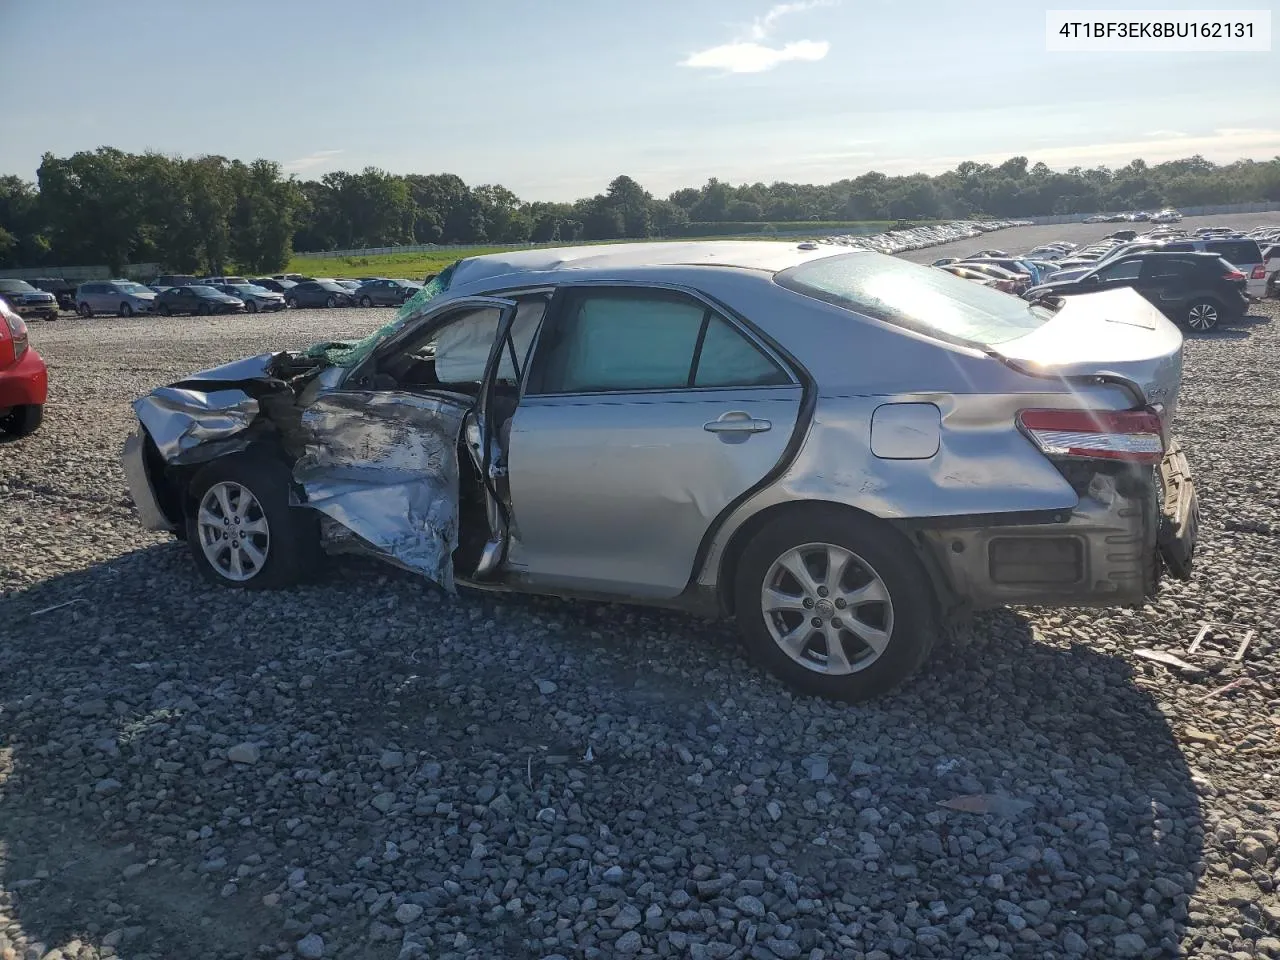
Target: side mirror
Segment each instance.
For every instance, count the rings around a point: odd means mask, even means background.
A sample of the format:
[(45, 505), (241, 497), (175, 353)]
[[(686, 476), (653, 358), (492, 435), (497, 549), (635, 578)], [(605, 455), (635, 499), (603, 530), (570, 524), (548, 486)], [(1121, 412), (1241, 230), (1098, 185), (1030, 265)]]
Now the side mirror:
[(1084, 283), (1092, 285), (1100, 282), (1099, 276), (1095, 274), (1091, 274), (1082, 279)]

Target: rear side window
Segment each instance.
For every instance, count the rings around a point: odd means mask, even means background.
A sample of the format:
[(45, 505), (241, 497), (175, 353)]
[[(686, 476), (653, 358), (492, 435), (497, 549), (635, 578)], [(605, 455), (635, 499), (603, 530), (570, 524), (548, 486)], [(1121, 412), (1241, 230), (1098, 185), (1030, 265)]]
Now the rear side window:
[(529, 392), (554, 394), (774, 385), (791, 383), (787, 373), (729, 322), (701, 302), (681, 294), (664, 291), (605, 290), (570, 293), (559, 313), (554, 330), (545, 338), (536, 358)]
[(1167, 257), (1151, 257), (1143, 264), (1142, 279), (1147, 280), (1167, 280), (1173, 278), (1180, 278), (1189, 276), (1194, 268), (1192, 263), (1184, 259)]
[(957, 277), (949, 272), (874, 253), (852, 253), (811, 260), (776, 274), (775, 283), (801, 294), (839, 306), (868, 317), (954, 343), (985, 345), (998, 344), (1022, 337), (1045, 325), (1052, 313), (994, 289)]
[(1237, 266), (1260, 263), (1262, 259), (1256, 241), (1224, 240), (1206, 242), (1205, 246), (1206, 250), (1217, 254), (1224, 259)]

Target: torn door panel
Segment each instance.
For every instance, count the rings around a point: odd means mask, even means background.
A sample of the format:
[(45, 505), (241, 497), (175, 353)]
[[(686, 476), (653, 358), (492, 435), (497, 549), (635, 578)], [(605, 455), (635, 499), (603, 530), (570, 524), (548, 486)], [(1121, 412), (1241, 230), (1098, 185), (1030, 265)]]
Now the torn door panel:
[(365, 392), (324, 395), (302, 412), (301, 427), (307, 437), (306, 451), (293, 468), (294, 478), (302, 488), (307, 504), (356, 534), (372, 550), (453, 590), (452, 554), (457, 545), (459, 488), (457, 446), (467, 402), (398, 393)]

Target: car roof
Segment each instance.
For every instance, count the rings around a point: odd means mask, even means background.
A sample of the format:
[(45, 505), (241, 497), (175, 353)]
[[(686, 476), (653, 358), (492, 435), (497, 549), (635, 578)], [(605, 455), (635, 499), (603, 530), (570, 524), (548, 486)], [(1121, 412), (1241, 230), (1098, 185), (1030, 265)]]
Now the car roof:
[(669, 266), (700, 266), (745, 269), (776, 273), (806, 261), (853, 251), (849, 248), (831, 244), (818, 244), (813, 250), (795, 243), (769, 241), (694, 241), (690, 242), (654, 242), (605, 244), (518, 251), (485, 255), (461, 260), (450, 285), (461, 286), (495, 278), (580, 272), (602, 273), (639, 272), (647, 268)]

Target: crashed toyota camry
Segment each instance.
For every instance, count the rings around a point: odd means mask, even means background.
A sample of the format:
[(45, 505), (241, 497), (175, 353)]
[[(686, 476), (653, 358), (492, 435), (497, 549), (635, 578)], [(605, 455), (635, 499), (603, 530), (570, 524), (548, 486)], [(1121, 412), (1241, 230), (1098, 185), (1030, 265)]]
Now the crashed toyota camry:
[(389, 324), (364, 339), (248, 358), (156, 390), (134, 403), (139, 422), (123, 453), (132, 493), (144, 525), (185, 538), (199, 570), (216, 583), (245, 588), (282, 588), (311, 576), (324, 553), (374, 554), (440, 584), (659, 605), (736, 618), (752, 656), (798, 690), (855, 701), (883, 692), (917, 668), (948, 623), (970, 611), (1001, 605), (1136, 605), (1155, 592), (1164, 573), (1189, 577), (1199, 512), (1189, 467), (1171, 433), (1181, 379), (1182, 334), (1144, 299), (1127, 288), (1034, 304), (886, 255), (812, 243), (711, 242), (613, 245), (499, 254), (459, 260), (422, 289)]

